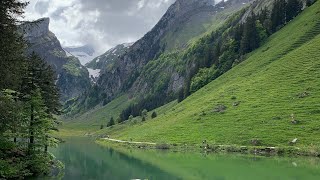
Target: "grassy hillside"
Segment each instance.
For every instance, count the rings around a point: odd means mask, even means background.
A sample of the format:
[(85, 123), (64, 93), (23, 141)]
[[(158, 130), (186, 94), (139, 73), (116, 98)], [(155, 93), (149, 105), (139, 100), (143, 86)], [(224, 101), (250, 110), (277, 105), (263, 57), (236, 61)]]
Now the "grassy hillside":
[(109, 103), (105, 106), (101, 107), (98, 107), (86, 113), (81, 115), (81, 116), (70, 119), (65, 120), (62, 127), (61, 128), (60, 132), (57, 134), (62, 135), (84, 135), (85, 133), (92, 132), (99, 130), (102, 124), (105, 128), (111, 117), (113, 117), (115, 122), (121, 111), (134, 101), (133, 99), (129, 99), (128, 95), (123, 95)]
[(252, 139), (259, 139), (261, 145), (272, 146), (285, 146), (296, 137), (298, 139), (296, 147), (311, 146), (320, 147), (320, 75), (319, 71), (320, 65), (320, 2), (318, 1), (277, 33), (271, 36), (265, 44), (260, 48), (248, 55), (248, 59), (220, 77), (155, 119), (133, 125), (129, 123), (105, 130), (105, 133), (115, 138), (126, 140), (132, 139), (139, 141), (199, 144), (205, 139), (214, 144), (227, 144), (250, 145)]

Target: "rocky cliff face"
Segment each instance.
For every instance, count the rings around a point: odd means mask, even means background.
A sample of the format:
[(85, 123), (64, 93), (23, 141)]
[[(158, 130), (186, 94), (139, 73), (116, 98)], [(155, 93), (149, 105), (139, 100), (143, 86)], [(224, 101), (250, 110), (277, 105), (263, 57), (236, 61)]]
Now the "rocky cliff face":
[(104, 72), (108, 70), (111, 70), (115, 62), (119, 60), (129, 49), (133, 44), (134, 43), (123, 43), (125, 44), (120, 44), (110, 49), (103, 54), (95, 58), (90, 62), (86, 64), (86, 67), (95, 70), (99, 70), (102, 72)]
[(57, 85), (60, 90), (61, 96), (61, 100), (64, 101), (79, 95), (83, 92), (90, 87), (90, 81), (88, 72), (85, 67), (82, 66), (77, 58), (69, 56), (67, 56), (60, 43), (56, 36), (49, 30), (49, 26), (50, 18), (43, 18), (33, 22), (27, 22), (23, 23), (20, 27), (21, 32), (23, 33), (24, 37), (28, 44), (28, 48), (27, 49), (28, 53), (35, 52), (49, 64), (53, 67), (57, 74)]

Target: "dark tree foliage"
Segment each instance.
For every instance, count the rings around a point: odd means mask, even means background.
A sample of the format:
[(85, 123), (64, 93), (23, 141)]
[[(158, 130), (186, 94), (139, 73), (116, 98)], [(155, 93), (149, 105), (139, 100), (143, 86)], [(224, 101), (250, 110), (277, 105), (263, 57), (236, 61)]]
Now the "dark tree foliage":
[(154, 111), (151, 116), (152, 120), (153, 119), (157, 117), (157, 113)]
[(23, 14), (23, 9), (26, 7), (27, 3), (22, 3), (16, 0), (1, 0), (0, 3), (0, 64), (0, 89), (17, 89), (21, 80), (22, 74), (23, 73), (25, 60), (24, 55), (24, 49), (25, 45), (23, 41), (21, 36), (17, 32), (17, 26), (18, 20), (15, 18)]
[(113, 117), (111, 117), (107, 125), (107, 127), (111, 127), (111, 126), (115, 125), (115, 122)]
[(160, 93), (162, 94), (150, 95), (142, 99), (137, 103), (131, 104), (129, 107), (122, 111), (119, 117), (119, 121), (120, 123), (129, 119), (129, 116), (131, 116), (135, 117), (140, 116), (142, 111), (145, 109), (148, 111), (150, 111), (157, 108), (158, 107), (162, 106), (168, 102), (169, 102), (175, 99), (175, 97), (173, 96), (168, 96), (168, 95), (164, 93)]
[(286, 10), (286, 21), (288, 22), (290, 21), (295, 17), (302, 11), (303, 5), (301, 1), (299, 0), (288, 0)]
[(256, 23), (256, 17), (252, 12), (251, 16), (248, 17), (244, 26), (243, 34), (241, 42), (241, 53), (244, 54), (245, 54), (254, 50), (259, 47), (260, 43), (259, 35), (257, 30)]
[[(185, 79), (183, 96), (179, 93), (177, 96), (179, 102), (191, 94), (226, 72), (243, 60), (246, 54), (251, 52), (260, 47), (260, 46), (267, 38), (269, 36), (274, 33), (299, 14), (302, 10), (302, 6), (301, 1), (297, 0), (285, 0), (275, 0), (272, 10), (270, 12), (266, 7), (260, 10), (259, 14), (251, 13), (251, 15), (247, 17), (245, 21), (242, 20), (245, 10), (240, 11), (233, 16), (221, 27), (209, 35), (202, 38), (185, 53), (184, 58), (188, 63), (187, 74)], [(216, 71), (210, 75), (210, 73), (203, 75), (203, 69), (214, 66)], [(201, 82), (200, 85), (195, 88), (196, 81)], [(203, 79), (198, 80), (201, 75)]]
[(317, 1), (315, 0), (307, 0), (306, 2), (306, 6), (309, 7), (315, 3)]
[(184, 96), (184, 91), (182, 88), (178, 93), (178, 103), (179, 103), (183, 101), (185, 97)]
[(22, 3), (17, 0), (1, 0), (0, 3), (0, 95), (0, 152), (1, 156), (0, 163), (0, 179), (22, 179), (27, 176), (48, 173), (51, 157), (47, 152), (47, 148), (55, 143), (55, 139), (49, 136), (49, 131), (58, 129), (55, 126), (57, 122), (54, 118), (54, 114), (59, 114), (59, 94), (55, 84), (55, 74), (51, 68), (44, 61), (34, 54), (28, 57), (24, 54), (26, 45), (18, 31), (18, 26), (19, 22), (17, 18), (22, 15), (24, 9), (28, 3)]
[(272, 24), (271, 25), (271, 29), (273, 33), (275, 32), (286, 23), (286, 1), (284, 0), (276, 0), (274, 3), (274, 4), (271, 15), (271, 20)]

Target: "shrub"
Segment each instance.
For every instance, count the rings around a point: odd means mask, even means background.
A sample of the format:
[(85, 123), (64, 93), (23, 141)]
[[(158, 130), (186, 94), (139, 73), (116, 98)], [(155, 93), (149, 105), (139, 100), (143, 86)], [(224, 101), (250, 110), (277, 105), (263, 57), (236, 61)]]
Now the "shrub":
[(143, 115), (142, 120), (143, 122), (147, 120), (146, 119)]
[(170, 149), (170, 145), (165, 143), (161, 144), (158, 144), (156, 145), (156, 149), (161, 149), (165, 150), (166, 149)]
[(152, 120), (153, 119), (157, 117), (157, 113), (154, 111), (151, 116)]
[(145, 108), (141, 113), (141, 116), (146, 117), (148, 112)]
[(213, 112), (216, 112), (221, 113), (226, 112), (224, 111), (228, 108), (224, 105), (222, 104), (218, 105), (217, 104), (216, 108), (214, 108)]
[(115, 122), (113, 117), (111, 117), (109, 123), (108, 121), (107, 127), (109, 127), (115, 125)]

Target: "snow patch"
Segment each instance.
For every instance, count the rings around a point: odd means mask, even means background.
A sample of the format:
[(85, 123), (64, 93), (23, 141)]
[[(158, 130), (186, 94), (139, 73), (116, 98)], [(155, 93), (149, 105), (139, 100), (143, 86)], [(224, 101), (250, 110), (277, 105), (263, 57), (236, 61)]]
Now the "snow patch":
[(97, 79), (100, 75), (100, 71), (102, 70), (98, 69), (94, 69), (96, 70), (89, 68), (87, 68), (89, 73), (89, 77), (92, 81), (93, 82), (95, 83)]
[(133, 42), (131, 43), (125, 43), (123, 44), (125, 48), (127, 48), (133, 45), (135, 43)]

